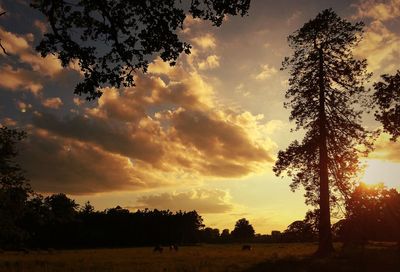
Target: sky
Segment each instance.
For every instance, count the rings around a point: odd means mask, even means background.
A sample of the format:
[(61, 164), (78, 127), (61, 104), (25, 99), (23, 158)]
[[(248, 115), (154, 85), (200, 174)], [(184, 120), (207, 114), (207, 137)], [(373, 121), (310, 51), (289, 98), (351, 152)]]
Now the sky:
[[(23, 0), (2, 0), (0, 7), (8, 13), (0, 18), (0, 40), (10, 55), (0, 54), (0, 125), (19, 128), (28, 131), (28, 137), (22, 146), (18, 160), (25, 170), (34, 190), (45, 195), (62, 192), (82, 204), (88, 199), (99, 211), (119, 205), (133, 211), (144, 208), (179, 210), (197, 210), (202, 216), (206, 225), (215, 228), (232, 230), (236, 221), (243, 217), (248, 219), (258, 233), (268, 233), (273, 230), (283, 230), (293, 221), (303, 219), (306, 211), (313, 208), (305, 205), (302, 191), (291, 192), (288, 178), (275, 177), (272, 168), (279, 150), (283, 150), (295, 139), (301, 139), (301, 134), (289, 132), (294, 126), (289, 120), (289, 111), (283, 107), (285, 90), (288, 86), (288, 72), (280, 70), (282, 60), (292, 52), (287, 44), (287, 37), (324, 9), (333, 8), (341, 17), (353, 22), (361, 21), (365, 23), (364, 39), (354, 51), (356, 58), (367, 58), (369, 71), (374, 73), (369, 86), (384, 73), (393, 74), (400, 66), (400, 0), (374, 1), (316, 0), (288, 1), (252, 0), (248, 17), (227, 17), (221, 28), (212, 27), (210, 23), (188, 17), (179, 36), (193, 45), (192, 54), (180, 56), (174, 68), (156, 58), (151, 64), (148, 73), (136, 75), (136, 88), (104, 88), (102, 97), (96, 101), (87, 102), (83, 97), (73, 95), (73, 89), (82, 77), (76, 64), (63, 69), (55, 56), (42, 58), (34, 49), (48, 28), (46, 20)], [(400, 143), (390, 142), (389, 135), (383, 134), (377, 139), (375, 151), (363, 160), (366, 164), (365, 173), (360, 173), (359, 179), (368, 183), (383, 182), (389, 187), (400, 188)], [(370, 130), (379, 129), (371, 114), (364, 117), (364, 125)]]

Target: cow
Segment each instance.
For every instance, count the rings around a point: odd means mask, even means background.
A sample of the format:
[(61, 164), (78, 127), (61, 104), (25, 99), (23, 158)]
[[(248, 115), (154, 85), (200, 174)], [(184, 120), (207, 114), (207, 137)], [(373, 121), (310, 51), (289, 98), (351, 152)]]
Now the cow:
[(178, 251), (179, 247), (178, 249), (178, 245), (174, 244), (172, 246), (171, 244), (169, 248), (170, 250), (171, 251)]
[(157, 252), (162, 253), (163, 251), (163, 247), (162, 247), (159, 245), (158, 245), (154, 247), (153, 252)]
[(251, 245), (243, 245), (242, 248), (243, 251), (251, 251), (252, 249)]

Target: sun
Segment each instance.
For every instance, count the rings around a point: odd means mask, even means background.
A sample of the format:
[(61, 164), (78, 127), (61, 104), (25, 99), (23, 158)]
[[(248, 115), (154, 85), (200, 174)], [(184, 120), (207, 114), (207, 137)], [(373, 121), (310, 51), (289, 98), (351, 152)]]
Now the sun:
[(366, 182), (364, 183), (371, 184), (384, 183), (387, 187), (392, 188), (400, 188), (400, 163), (396, 162), (391, 162), (383, 160), (377, 159), (367, 159), (363, 162), (365, 162), (366, 166), (364, 174), (361, 178), (361, 181)]

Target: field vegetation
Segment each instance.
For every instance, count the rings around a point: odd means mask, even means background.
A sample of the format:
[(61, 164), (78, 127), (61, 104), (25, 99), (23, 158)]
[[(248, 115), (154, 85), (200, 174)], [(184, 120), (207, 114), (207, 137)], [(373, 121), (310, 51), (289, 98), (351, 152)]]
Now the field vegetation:
[(332, 257), (324, 259), (316, 259), (312, 257), (318, 245), (311, 243), (294, 243), (290, 244), (253, 244), (250, 251), (244, 251), (241, 244), (217, 245), (205, 245), (180, 247), (178, 251), (171, 251), (165, 247), (162, 253), (156, 252), (150, 247), (103, 249), (61, 250), (6, 252), (0, 253), (0, 272), (34, 271), (111, 271), (115, 272), (130, 271), (272, 271), (387, 271), (397, 271), (400, 266), (400, 253), (397, 249), (395, 244), (387, 243), (370, 243), (364, 248), (360, 247), (349, 248), (343, 251), (340, 244), (335, 244), (336, 252)]

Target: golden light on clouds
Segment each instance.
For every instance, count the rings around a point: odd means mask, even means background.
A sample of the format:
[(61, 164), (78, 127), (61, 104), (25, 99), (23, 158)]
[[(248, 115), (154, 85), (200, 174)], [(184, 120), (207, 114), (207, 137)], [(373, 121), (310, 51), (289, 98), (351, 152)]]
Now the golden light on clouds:
[[(265, 233), (274, 228), (283, 228), (293, 221), (301, 218), (307, 209), (301, 192), (292, 195), (288, 185), (290, 181), (277, 179), (271, 170), (278, 150), (284, 149), (293, 140), (302, 137), (289, 131), (293, 126), (288, 120), (289, 112), (283, 108), (284, 93), (288, 86), (288, 74), (279, 70), (284, 57), (290, 54), (286, 38), (327, 5), (324, 1), (311, 1), (312, 9), (296, 1), (288, 5), (278, 2), (254, 0), (249, 15), (244, 18), (231, 17), (219, 28), (214, 28), (200, 19), (186, 18), (180, 35), (193, 46), (191, 55), (181, 55), (174, 68), (157, 58), (151, 62), (147, 74), (135, 74), (136, 88), (102, 88), (103, 96), (97, 101), (89, 102), (71, 93), (82, 74), (76, 61), (64, 69), (56, 57), (41, 58), (34, 49), (48, 26), (40, 18), (25, 16), (32, 24), (21, 21), (18, 30), (6, 25), (0, 27), (0, 40), (11, 56), (1, 55), (0, 74), (0, 119), (2, 124), (26, 128), (29, 134), (28, 141), (20, 162), (26, 170), (35, 189), (44, 192), (63, 192), (72, 194), (82, 201), (95, 199), (100, 208), (115, 206), (197, 209), (207, 214), (205, 220), (220, 228), (232, 226), (239, 216), (248, 218), (260, 232)], [(368, 1), (331, 1), (333, 7), (340, 16), (366, 22), (364, 38), (355, 53), (358, 58), (367, 58), (370, 71), (378, 78), (383, 73), (391, 73), (399, 68), (400, 52), (400, 0)], [(376, 149), (365, 162), (367, 166), (362, 180), (369, 183), (383, 182), (391, 187), (399, 187), (400, 167), (400, 143), (389, 142), (390, 136), (383, 134), (376, 143)], [(378, 126), (371, 115), (365, 124), (373, 130)]]

